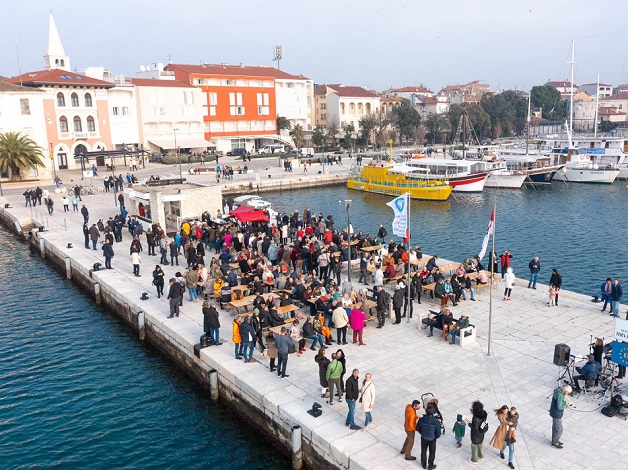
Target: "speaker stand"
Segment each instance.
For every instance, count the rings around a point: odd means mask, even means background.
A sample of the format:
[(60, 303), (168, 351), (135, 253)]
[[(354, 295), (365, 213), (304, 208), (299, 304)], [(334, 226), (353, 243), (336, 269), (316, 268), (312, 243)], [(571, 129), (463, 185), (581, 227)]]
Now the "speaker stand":
[(566, 366), (565, 366), (559, 371), (559, 375), (557, 379), (558, 385), (558, 386), (562, 386), (561, 381), (567, 377), (569, 378), (569, 385), (574, 385), (574, 381), (572, 373), (572, 368), (571, 364)]

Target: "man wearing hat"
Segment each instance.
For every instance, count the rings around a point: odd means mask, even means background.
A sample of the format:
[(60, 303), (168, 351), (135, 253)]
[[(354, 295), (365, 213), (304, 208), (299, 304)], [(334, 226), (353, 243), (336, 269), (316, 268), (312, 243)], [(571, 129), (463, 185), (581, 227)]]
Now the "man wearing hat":
[(594, 359), (594, 355), (592, 354), (587, 355), (588, 361), (584, 366), (580, 367), (576, 367), (576, 371), (579, 375), (573, 377), (575, 385), (575, 390), (580, 392), (579, 380), (585, 380), (585, 387), (587, 382), (594, 382), (597, 380), (598, 376), (602, 369), (602, 367), (600, 363)]

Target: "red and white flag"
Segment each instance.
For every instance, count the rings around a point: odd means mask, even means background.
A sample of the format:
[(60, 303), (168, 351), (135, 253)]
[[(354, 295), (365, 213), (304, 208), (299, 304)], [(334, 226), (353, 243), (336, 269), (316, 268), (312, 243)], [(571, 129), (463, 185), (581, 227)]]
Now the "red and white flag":
[(488, 245), (489, 240), (494, 231), (495, 215), (495, 209), (493, 209), (486, 232), (483, 242), (481, 251), (478, 256), (479, 256), (480, 260), (483, 258), (486, 252)]

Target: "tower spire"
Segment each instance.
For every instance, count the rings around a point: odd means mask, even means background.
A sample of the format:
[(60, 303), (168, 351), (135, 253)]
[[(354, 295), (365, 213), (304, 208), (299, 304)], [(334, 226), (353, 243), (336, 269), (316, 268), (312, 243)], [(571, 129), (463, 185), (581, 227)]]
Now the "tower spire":
[(55, 23), (51, 9), (49, 20), (49, 33), (47, 53), (44, 57), (46, 70), (59, 69), (67, 71), (71, 71), (69, 58), (65, 53), (62, 42)]

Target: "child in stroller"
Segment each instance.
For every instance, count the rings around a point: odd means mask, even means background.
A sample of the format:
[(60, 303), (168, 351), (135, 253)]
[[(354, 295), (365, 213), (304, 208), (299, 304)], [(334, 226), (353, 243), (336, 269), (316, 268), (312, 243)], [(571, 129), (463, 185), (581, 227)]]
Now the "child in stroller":
[(441, 431), (444, 435), (445, 429), (443, 418), (438, 407), (439, 400), (432, 393), (428, 392), (421, 395), (421, 400), (424, 410), (430, 402), (434, 407), (434, 416), (440, 424)]

